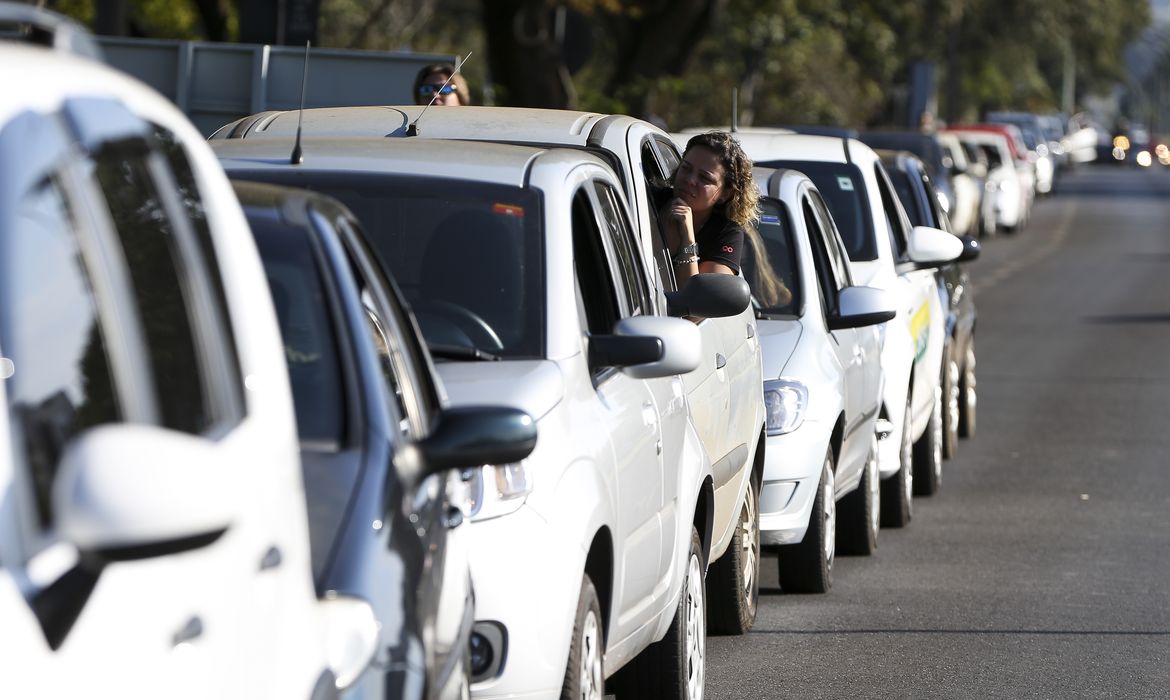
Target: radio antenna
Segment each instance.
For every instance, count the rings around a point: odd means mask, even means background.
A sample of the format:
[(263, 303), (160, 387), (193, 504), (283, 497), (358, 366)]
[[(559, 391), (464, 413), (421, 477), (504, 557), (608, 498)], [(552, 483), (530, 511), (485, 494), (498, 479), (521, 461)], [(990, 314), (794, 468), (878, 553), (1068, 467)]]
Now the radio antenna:
[(418, 124), (427, 110), (435, 101), (439, 95), (441, 90), (447, 86), (452, 81), (456, 75), (460, 74), (462, 68), (473, 52), (469, 51), (466, 57), (461, 58), (457, 56), (454, 71), (433, 95), (431, 99), (424, 108), (417, 118), (408, 126), (406, 136), (417, 136), (419, 133)]
[(731, 108), (730, 132), (735, 133), (738, 128), (738, 87), (732, 87)]
[(290, 164), (297, 165), (303, 164), (303, 156), (301, 143), (303, 112), (305, 107), (307, 81), (309, 58), (310, 40), (306, 40), (305, 51), (301, 91), (300, 104), (298, 115), (298, 123), (294, 147), (290, 159)]

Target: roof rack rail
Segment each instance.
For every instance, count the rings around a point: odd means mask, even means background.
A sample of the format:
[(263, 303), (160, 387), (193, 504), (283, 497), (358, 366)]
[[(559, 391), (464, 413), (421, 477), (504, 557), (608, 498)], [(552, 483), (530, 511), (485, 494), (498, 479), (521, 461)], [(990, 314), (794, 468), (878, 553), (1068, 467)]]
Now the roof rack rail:
[(103, 54), (91, 32), (78, 22), (61, 14), (31, 5), (12, 2), (0, 2), (0, 40), (16, 40), (104, 62)]

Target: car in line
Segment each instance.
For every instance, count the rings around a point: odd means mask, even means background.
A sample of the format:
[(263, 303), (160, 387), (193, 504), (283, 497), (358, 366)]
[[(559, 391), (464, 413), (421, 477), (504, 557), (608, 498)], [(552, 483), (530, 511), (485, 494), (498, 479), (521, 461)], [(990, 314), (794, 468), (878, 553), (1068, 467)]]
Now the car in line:
[[(373, 106), (262, 112), (227, 124), (212, 134), (211, 142), (293, 137), (301, 125), (304, 133), (319, 136), (352, 136), (510, 142), (584, 150), (605, 161), (618, 175), (629, 207), (644, 270), (660, 307), (665, 308), (664, 295), (679, 291), (657, 215), (669, 194), (673, 174), (682, 157), (668, 134), (645, 121), (628, 116), (559, 110), (480, 107), (426, 111), (416, 106)], [(709, 577), (712, 631), (735, 634), (747, 631), (754, 620), (758, 593), (758, 560), (752, 553), (758, 540), (758, 521), (750, 504), (757, 502), (765, 438), (760, 349), (752, 309), (746, 308), (738, 315), (698, 320), (703, 356), (698, 368), (683, 375), (684, 391), (705, 451), (713, 465), (714, 506), (710, 544), (711, 573)]]
[[(956, 134), (945, 132), (938, 132), (938, 139), (949, 165), (956, 194), (956, 215), (947, 214), (954, 226), (953, 232), (963, 235), (971, 235), (979, 239), (990, 237), (996, 233), (996, 206), (994, 189), (989, 186), (986, 156), (970, 145), (965, 147)], [(955, 224), (961, 210), (966, 206), (965, 201), (975, 202), (973, 218), (966, 228)]]
[(927, 227), (912, 227), (874, 150), (855, 139), (823, 136), (793, 135), (776, 137), (768, 148), (756, 148), (751, 142), (743, 142), (745, 152), (760, 167), (793, 169), (805, 173), (816, 185), (836, 223), (847, 252), (854, 282), (888, 291), (894, 299), (897, 317), (886, 323), (880, 360), (884, 378), (882, 406), (879, 415), (878, 467), (881, 474), (881, 521), (886, 526), (904, 527), (912, 518), (912, 495), (933, 493), (941, 478), (942, 397), (940, 383), (945, 320), (934, 277), (934, 269), (959, 256), (963, 246), (952, 234)]
[(215, 140), (214, 149), (233, 178), (311, 188), (339, 199), (357, 216), (376, 260), (395, 280), (415, 313), (453, 406), (498, 403), (523, 409), (538, 422), (538, 443), (527, 460), (484, 466), (470, 474), (469, 549), (476, 596), (472, 692), (476, 697), (549, 696), (569, 687), (573, 696), (600, 698), (608, 680), (632, 690), (656, 686), (663, 695), (682, 698), (702, 691), (705, 653), (705, 570), (710, 552), (714, 493), (711, 463), (697, 435), (681, 377), (700, 362), (699, 329), (682, 315), (739, 315), (750, 301), (747, 283), (728, 275), (701, 275), (680, 292), (665, 296), (650, 278), (617, 176), (605, 161), (577, 150), (443, 139), (305, 138), (302, 164), (289, 164), (294, 139)]
[(460, 493), (461, 471), (484, 464), (517, 462), (529, 456), (536, 442), (535, 422), (517, 408), (485, 406), (448, 407), (429, 355), (394, 283), (383, 275), (353, 215), (334, 199), (307, 191), (246, 182), (233, 183), (257, 244), (277, 313), (293, 395), (309, 517), (312, 571), (318, 596), (361, 598), (373, 608), (339, 660), (339, 686), (346, 688), (345, 698), (463, 698), (469, 693), (474, 602), (461, 506), (448, 495)]
[[(754, 175), (762, 196), (758, 230), (749, 232), (742, 270), (751, 287), (764, 358), (768, 439), (760, 500), (761, 544), (778, 551), (778, 577), (784, 591), (823, 593), (830, 589), (836, 553), (870, 555), (876, 550), (880, 518), (880, 500), (876, 425), (882, 397), (881, 324), (895, 317), (895, 304), (886, 291), (854, 285), (849, 259), (828, 209), (811, 179), (798, 171), (756, 168)], [(740, 140), (755, 136), (736, 133)]]
[(1028, 218), (1028, 200), (1024, 192), (1025, 187), (1014, 164), (1007, 138), (1003, 134), (986, 131), (964, 130), (953, 130), (948, 128), (945, 133), (953, 134), (965, 145), (977, 149), (987, 161), (986, 192), (994, 195), (995, 217), (996, 231), (1015, 232), (1021, 231)]
[(19, 22), (41, 46), (0, 40), (0, 63), (13, 69), (0, 72), (0, 459), (0, 578), (11, 583), (1, 604), (7, 647), (19, 650), (5, 659), (5, 687), (35, 687), (35, 696), (333, 698), (338, 694), (335, 655), (355, 630), (351, 616), (369, 607), (349, 596), (320, 600), (313, 590), (306, 511), (292, 402), (274, 310), (242, 210), (206, 141), (168, 99), (94, 60), (91, 54), (54, 45), (58, 15), (44, 21), (22, 5)]
[[(964, 252), (954, 261), (937, 269), (938, 290), (946, 315), (946, 328), (941, 385), (943, 397), (943, 456), (950, 459), (958, 452), (958, 437), (972, 437), (975, 431), (977, 403), (975, 342), (974, 338), (977, 321), (974, 289), (964, 264), (977, 259), (981, 251), (979, 242), (970, 236), (960, 236)], [(913, 225), (927, 226), (950, 231), (948, 218), (938, 205), (931, 191), (933, 183), (923, 163), (911, 153), (879, 151), (899, 198)]]

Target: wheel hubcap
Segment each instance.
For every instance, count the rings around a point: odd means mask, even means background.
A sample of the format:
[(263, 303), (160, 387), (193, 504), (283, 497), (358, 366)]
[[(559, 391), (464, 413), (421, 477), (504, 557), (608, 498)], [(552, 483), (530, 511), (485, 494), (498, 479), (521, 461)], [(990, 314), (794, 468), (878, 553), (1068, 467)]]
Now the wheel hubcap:
[(742, 575), (744, 586), (745, 599), (748, 603), (749, 608), (755, 604), (753, 593), (758, 562), (757, 546), (758, 548), (757, 509), (754, 485), (749, 485), (742, 510), (743, 516), (740, 523), (741, 533), (743, 570)]
[(975, 409), (977, 401), (976, 386), (976, 375), (975, 371), (976, 361), (972, 342), (972, 347), (968, 348), (965, 366), (965, 374), (966, 404), (969, 411)]
[(687, 697), (691, 700), (701, 700), (703, 696), (705, 669), (705, 605), (703, 585), (703, 575), (698, 558), (692, 555), (688, 566), (686, 600), (685, 604)]
[(876, 540), (880, 526), (880, 476), (878, 471), (877, 456), (878, 446), (875, 438), (871, 447), (870, 457), (866, 464), (869, 492), (869, 510), (871, 535)]
[(933, 418), (931, 427), (933, 440), (932, 441), (932, 470), (935, 477), (936, 483), (941, 479), (942, 465), (942, 441), (943, 437), (942, 414), (942, 399), (941, 390), (936, 394), (935, 403), (933, 409)]
[(948, 439), (957, 432), (960, 412), (960, 392), (959, 388), (960, 376), (958, 362), (950, 361), (947, 369), (948, 383), (946, 401), (946, 415), (948, 419), (946, 428), (948, 435)]
[(584, 622), (580, 647), (580, 680), (579, 699), (584, 700), (601, 700), (603, 683), (601, 656), (600, 628), (597, 619), (591, 609)]
[(825, 562), (830, 570), (834, 561), (836, 536), (835, 531), (836, 518), (835, 507), (835, 477), (830, 467), (826, 465), (825, 476), (823, 480), (823, 490), (824, 532), (825, 537), (824, 546)]
[(908, 404), (905, 419), (902, 430), (902, 438), (900, 454), (903, 477), (903, 499), (908, 513), (911, 509), (913, 488), (912, 442), (911, 433), (911, 412)]

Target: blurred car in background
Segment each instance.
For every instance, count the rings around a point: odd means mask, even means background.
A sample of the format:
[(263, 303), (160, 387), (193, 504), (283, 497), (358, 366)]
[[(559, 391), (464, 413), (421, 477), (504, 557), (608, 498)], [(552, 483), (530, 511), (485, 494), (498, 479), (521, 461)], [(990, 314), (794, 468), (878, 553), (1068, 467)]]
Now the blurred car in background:
[(5, 634), (26, 634), (15, 657), (5, 657), (5, 684), (35, 672), (36, 696), (331, 698), (339, 691), (330, 661), (356, 630), (351, 616), (369, 608), (353, 599), (318, 600), (311, 581), (306, 513), (291, 396), (276, 318), (257, 253), (239, 204), (204, 139), (168, 99), (70, 48), (85, 32), (77, 29), (59, 44), (61, 19), (5, 5), (0, 13), (15, 12), (33, 45), (0, 40), (0, 184), (0, 494), (0, 569), (19, 594), (2, 599)]
[(1038, 195), (1045, 195), (1052, 192), (1057, 176), (1057, 150), (1064, 152), (1058, 141), (1050, 141), (1040, 116), (1032, 113), (1022, 112), (994, 111), (987, 114), (987, 121), (991, 123), (1015, 125), (1019, 129), (1025, 145), (1028, 150), (1027, 157), (1033, 164), (1036, 176), (1036, 191)]
[(366, 627), (346, 646), (338, 679), (348, 698), (444, 698), (465, 696), (469, 693), (474, 603), (461, 504), (450, 502), (448, 492), (459, 495), (460, 470), (496, 463), (515, 463), (527, 457), (536, 443), (536, 425), (528, 414), (516, 408), (483, 406), (449, 407), (434, 375), (430, 356), (395, 285), (383, 275), (354, 218), (337, 200), (306, 191), (238, 181), (233, 184), (256, 240), (277, 312), (294, 400), (308, 506), (313, 574), (318, 596), (367, 600), (373, 612), (364, 618)]
[(987, 191), (987, 170), (986, 157), (971, 159), (967, 150), (955, 134), (940, 131), (937, 135), (939, 144), (945, 153), (944, 162), (950, 166), (952, 183), (955, 191), (955, 204), (947, 213), (952, 225), (952, 231), (961, 235), (971, 235), (981, 239), (995, 234), (995, 196)]
[[(962, 236), (964, 251), (956, 260), (938, 268), (937, 279), (940, 298), (947, 315), (941, 384), (943, 396), (943, 456), (952, 459), (958, 451), (958, 438), (974, 435), (977, 407), (974, 334), (977, 320), (974, 291), (964, 264), (978, 258), (980, 251), (979, 243), (971, 236)], [(938, 207), (932, 192), (933, 183), (924, 164), (915, 155), (905, 152), (880, 151), (881, 156), (896, 191), (912, 223), (950, 231), (947, 214)]]
[(995, 229), (1012, 232), (1021, 230), (1027, 219), (1028, 201), (1024, 193), (1025, 189), (1013, 160), (1007, 138), (1001, 133), (979, 130), (948, 129), (944, 132), (954, 134), (967, 147), (977, 149), (980, 156), (987, 164), (987, 178), (985, 184), (985, 196), (993, 196)]
[[(906, 130), (874, 130), (861, 133), (858, 139), (875, 149), (888, 149), (908, 151), (917, 155), (925, 164), (937, 185), (936, 189), (943, 209), (949, 214), (956, 209), (956, 195), (952, 180), (953, 164), (935, 132), (929, 132)], [(967, 198), (962, 204), (964, 210), (958, 213), (960, 222), (969, 227), (974, 218), (977, 203)]]

